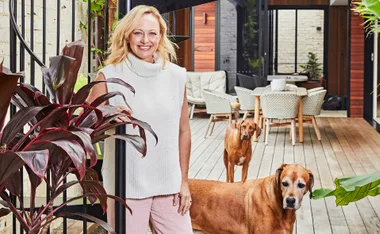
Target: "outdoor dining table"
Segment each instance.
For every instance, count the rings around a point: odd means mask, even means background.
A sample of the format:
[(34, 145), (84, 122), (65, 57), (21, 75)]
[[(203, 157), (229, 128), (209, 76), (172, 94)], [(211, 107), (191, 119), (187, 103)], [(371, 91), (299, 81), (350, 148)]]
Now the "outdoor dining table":
[[(301, 97), (299, 102), (298, 115), (299, 138), (299, 142), (303, 142), (304, 141), (303, 122), (303, 114), (302, 97), (307, 96), (307, 92), (306, 88), (301, 87), (297, 87), (297, 88), (289, 90), (283, 91), (280, 92), (291, 92), (296, 93), (296, 95)], [(253, 90), (251, 94), (256, 97), (255, 98), (255, 105), (254, 120), (257, 125), (259, 123), (259, 119), (260, 111), (256, 111), (256, 110), (260, 110), (260, 96), (263, 94), (273, 92), (270, 86), (266, 86), (268, 87), (258, 87)], [(255, 141), (259, 140), (258, 139), (258, 138), (255, 131), (254, 140)], [(274, 92), (278, 92), (280, 91), (276, 91)]]

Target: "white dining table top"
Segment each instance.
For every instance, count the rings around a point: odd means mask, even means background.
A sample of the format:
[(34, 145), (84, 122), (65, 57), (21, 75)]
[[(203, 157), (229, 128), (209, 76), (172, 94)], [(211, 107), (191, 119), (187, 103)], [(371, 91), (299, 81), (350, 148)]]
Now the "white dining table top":
[(307, 81), (308, 79), (308, 77), (304, 75), (268, 75), (267, 78), (268, 81), (271, 81), (275, 79), (284, 79), (291, 82), (296, 82)]
[(251, 95), (256, 96), (261, 96), (262, 94), (274, 92), (283, 92), (296, 93), (298, 97), (299, 96), (307, 96), (307, 89), (302, 87), (296, 87), (298, 88), (282, 91), (272, 91), (271, 87), (269, 86), (265, 86), (267, 87), (258, 87), (253, 90), (251, 94)]

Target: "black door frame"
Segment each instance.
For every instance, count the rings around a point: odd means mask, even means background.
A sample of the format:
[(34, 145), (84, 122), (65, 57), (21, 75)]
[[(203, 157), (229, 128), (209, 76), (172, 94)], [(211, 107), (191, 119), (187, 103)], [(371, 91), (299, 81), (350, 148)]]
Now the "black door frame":
[(367, 34), (365, 31), (364, 52), (364, 88), (363, 99), (364, 97), (363, 104), (363, 118), (373, 127), (380, 133), (380, 124), (373, 117), (373, 93), (374, 88), (373, 81), (373, 75), (374, 77), (373, 70), (374, 66), (373, 62), (374, 44), (374, 38), (373, 34)]
[[(257, 41), (258, 45), (257, 49), (258, 53), (259, 64), (257, 76), (264, 77), (268, 74), (269, 66), (268, 60), (269, 52), (269, 47), (268, 38), (269, 34), (268, 11), (268, 0), (257, 0), (256, 5), (256, 14), (258, 26), (257, 31), (258, 37)], [(236, 52), (237, 54), (237, 72), (242, 71), (247, 74), (251, 74), (249, 70), (245, 65), (244, 57), (242, 55), (244, 50), (243, 46), (244, 34), (244, 29), (243, 29), (247, 15), (246, 8), (244, 4), (244, 1), (234, 0), (235, 5), (237, 14), (237, 41), (238, 43)], [(264, 62), (259, 58), (264, 57)], [(238, 85), (239, 84), (237, 79), (236, 81)]]
[(372, 92), (374, 87), (373, 86), (373, 68), (374, 68), (373, 64), (374, 42), (374, 37), (372, 33), (368, 35), (366, 31), (365, 33), (364, 50), (364, 88), (363, 99), (364, 97), (363, 104), (363, 117), (368, 121), (373, 121), (373, 96)]
[[(270, 64), (268, 68), (274, 68), (272, 63), (274, 54), (277, 54), (278, 42), (278, 33), (277, 35), (278, 27), (278, 10), (296, 10), (296, 22), (295, 20), (296, 28), (295, 37), (297, 38), (297, 27), (298, 21), (297, 14), (298, 10), (324, 10), (324, 39), (323, 62), (323, 75), (327, 82), (328, 80), (328, 33), (329, 29), (328, 24), (329, 6), (311, 6), (289, 5), (278, 5), (274, 6), (269, 6), (269, 16), (271, 17), (269, 20), (270, 23), (269, 28), (271, 32), (269, 34), (268, 41), (270, 41), (269, 46), (269, 52)], [(276, 55), (274, 64), (275, 64), (274, 70), (277, 74), (278, 70), (278, 60)], [(276, 51), (273, 50), (273, 32), (277, 36), (274, 38), (276, 45)], [(295, 73), (297, 70), (297, 56), (295, 57)], [(276, 14), (276, 24), (274, 29), (274, 22), (273, 15)], [(297, 40), (295, 40), (295, 51), (297, 55)], [(268, 74), (272, 74), (272, 69), (269, 69)]]

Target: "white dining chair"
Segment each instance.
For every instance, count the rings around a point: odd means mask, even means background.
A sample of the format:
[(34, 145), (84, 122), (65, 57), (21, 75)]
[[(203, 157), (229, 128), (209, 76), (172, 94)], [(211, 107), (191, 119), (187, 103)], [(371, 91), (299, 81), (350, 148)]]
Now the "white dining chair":
[(268, 144), (269, 132), (271, 126), (280, 126), (289, 125), (289, 122), (283, 123), (272, 123), (272, 119), (286, 120), (290, 120), (291, 128), (291, 132), (292, 144), (295, 145), (296, 135), (295, 119), (296, 119), (298, 112), (300, 97), (293, 92), (271, 92), (261, 95), (260, 97), (262, 109), (262, 113), (265, 121), (264, 130), (264, 137), (266, 146)]
[(240, 110), (244, 112), (243, 120), (245, 120), (249, 114), (253, 114), (255, 110), (255, 99), (256, 97), (251, 94), (252, 92), (252, 90), (246, 88), (235, 86), (234, 88), (237, 94), (239, 100), (240, 106)]
[(325, 89), (322, 87), (315, 87), (317, 88), (308, 89), (307, 92), (310, 93), (323, 90)]
[(315, 117), (316, 116), (320, 115), (325, 96), (327, 91), (325, 90), (318, 90), (320, 91), (309, 92), (307, 96), (302, 99), (303, 105), (303, 111), (302, 109), (303, 114), (303, 118), (305, 122), (312, 122), (315, 132), (317, 136), (318, 140), (321, 140), (321, 135)]
[(206, 131), (205, 136), (206, 137), (212, 122), (213, 123), (210, 133), (210, 137), (213, 132), (214, 127), (216, 122), (223, 121), (227, 121), (231, 124), (233, 117), (236, 123), (237, 122), (239, 113), (240, 104), (236, 101), (236, 97), (228, 94), (210, 90), (204, 89), (202, 92), (205, 99), (206, 107), (206, 111), (210, 116), (208, 126)]

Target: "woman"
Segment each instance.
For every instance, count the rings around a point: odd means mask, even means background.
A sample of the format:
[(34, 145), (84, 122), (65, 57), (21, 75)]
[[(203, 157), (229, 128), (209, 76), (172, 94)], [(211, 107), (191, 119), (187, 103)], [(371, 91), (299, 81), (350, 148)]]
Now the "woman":
[[(107, 92), (116, 91), (123, 92), (131, 109), (132, 116), (145, 122), (149, 123), (160, 139), (155, 147), (155, 141), (151, 134), (147, 134), (147, 154), (144, 159), (131, 145), (127, 144), (126, 161), (126, 193), (127, 203), (133, 211), (133, 216), (127, 212), (126, 228), (128, 233), (141, 234), (147, 234), (149, 219), (152, 223), (153, 233), (179, 233), (183, 234), (192, 233), (191, 222), (188, 211), (191, 204), (191, 200), (188, 182), (188, 169), (191, 144), (187, 100), (185, 90), (186, 70), (172, 63), (176, 58), (174, 45), (167, 37), (167, 25), (155, 7), (141, 5), (132, 9), (124, 18), (120, 20), (114, 31), (109, 52), (109, 56), (106, 62), (107, 66), (100, 70), (96, 80), (102, 80), (114, 77), (120, 78), (133, 86), (136, 91), (135, 95), (119, 85), (109, 84), (95, 86), (91, 94), (90, 101)], [(114, 172), (115, 168), (114, 155), (114, 142), (106, 141), (105, 158), (102, 170), (105, 187), (108, 193), (114, 194)], [(114, 226), (114, 201), (110, 199), (107, 215), (110, 224)], [(110, 104), (125, 109), (122, 98), (118, 97), (110, 100)], [(138, 129), (127, 125), (126, 130), (128, 134), (138, 134)]]

